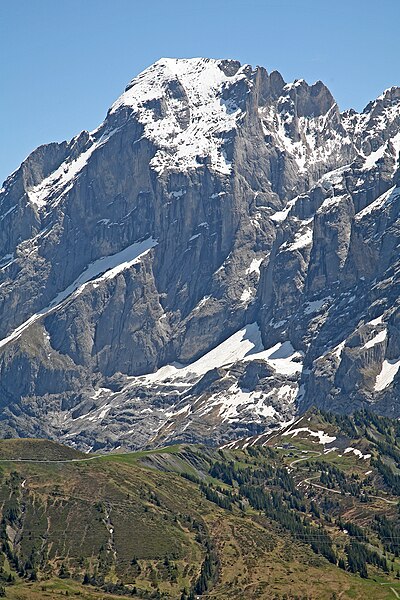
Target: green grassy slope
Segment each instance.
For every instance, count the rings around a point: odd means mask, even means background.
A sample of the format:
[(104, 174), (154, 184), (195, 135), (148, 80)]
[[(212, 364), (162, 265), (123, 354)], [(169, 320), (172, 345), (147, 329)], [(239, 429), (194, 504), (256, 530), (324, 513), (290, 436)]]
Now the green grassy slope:
[[(47, 441), (29, 440), (5, 440), (0, 443), (0, 591), (4, 586), (6, 597), (23, 600), (75, 596), (85, 599), (120, 597), (182, 599), (201, 597), (218, 600), (320, 598), (390, 599), (400, 595), (400, 522), (398, 504), (400, 469), (400, 429), (397, 422), (361, 414), (351, 418), (338, 418), (314, 412), (305, 415), (300, 422), (269, 439), (254, 439), (246, 448), (217, 450), (192, 446), (176, 446), (154, 451), (98, 457), (90, 460), (72, 450)], [(10, 462), (23, 457), (35, 457), (37, 462)], [(46, 462), (69, 459), (73, 462)]]
[(68, 447), (56, 443), (49, 440), (35, 439), (6, 439), (0, 440), (0, 460), (12, 459), (31, 460), (68, 460), (86, 457), (83, 453)]

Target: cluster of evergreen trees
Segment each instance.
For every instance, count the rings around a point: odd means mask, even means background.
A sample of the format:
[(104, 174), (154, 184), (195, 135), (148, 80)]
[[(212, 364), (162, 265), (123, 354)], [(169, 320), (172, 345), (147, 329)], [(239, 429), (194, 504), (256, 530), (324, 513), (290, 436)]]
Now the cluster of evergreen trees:
[(222, 488), (214, 489), (211, 485), (207, 485), (203, 483), (200, 485), (200, 489), (206, 498), (206, 499), (227, 510), (232, 510), (232, 499), (228, 497), (223, 492)]
[(313, 526), (306, 516), (302, 516), (297, 510), (293, 510), (287, 507), (288, 497), (285, 502), (285, 497), (283, 493), (273, 491), (269, 493), (259, 486), (241, 486), (240, 493), (247, 498), (253, 508), (264, 511), (267, 516), (281, 525), (285, 530), (289, 532), (298, 540), (310, 545), (314, 552), (322, 555), (335, 565), (337, 560), (330, 536), (322, 526)]
[(381, 475), (386, 485), (390, 488), (394, 495), (400, 496), (400, 475), (394, 473), (392, 469), (389, 465), (384, 463), (379, 457), (378, 459), (374, 460), (373, 464), (377, 469)]
[(390, 519), (383, 515), (376, 515), (373, 527), (375, 529), (383, 544), (385, 549), (393, 553), (397, 558), (400, 554), (400, 529), (399, 514), (396, 519)]
[(219, 565), (218, 556), (209, 542), (207, 545), (207, 552), (204, 560), (201, 567), (201, 571), (198, 579), (195, 584), (193, 592), (200, 595), (207, 591), (211, 586), (215, 580), (217, 575)]
[(349, 476), (343, 471), (334, 465), (327, 463), (328, 462), (315, 461), (313, 464), (313, 468), (321, 471), (320, 480), (322, 485), (330, 489), (340, 488), (341, 493), (359, 497), (361, 493), (361, 484), (356, 475)]
[(375, 551), (370, 549), (362, 543), (353, 540), (350, 544), (347, 545), (345, 549), (348, 559), (348, 571), (355, 573), (359, 573), (361, 577), (366, 578), (368, 577), (367, 564), (368, 563), (377, 567), (386, 572), (389, 571), (387, 564), (386, 559), (382, 557)]
[(368, 538), (363, 528), (356, 524), (352, 522), (347, 521), (343, 522), (340, 518), (337, 522), (337, 524), (342, 531), (346, 531), (352, 537), (357, 538), (358, 541), (368, 542)]
[[(239, 466), (231, 461), (225, 463), (218, 461), (210, 468), (210, 474), (224, 482), (231, 485), (239, 486), (239, 498), (248, 500), (249, 504), (256, 510), (265, 512), (268, 517), (281, 525), (285, 530), (289, 532), (297, 539), (309, 544), (315, 552), (323, 555), (331, 562), (336, 564), (337, 560), (330, 537), (324, 528), (313, 525), (305, 515), (307, 508), (303, 493), (296, 488), (294, 480), (286, 468), (264, 463), (262, 467), (247, 467)], [(312, 511), (314, 515), (320, 514), (317, 507), (313, 502)], [(267, 484), (271, 491), (266, 489)]]

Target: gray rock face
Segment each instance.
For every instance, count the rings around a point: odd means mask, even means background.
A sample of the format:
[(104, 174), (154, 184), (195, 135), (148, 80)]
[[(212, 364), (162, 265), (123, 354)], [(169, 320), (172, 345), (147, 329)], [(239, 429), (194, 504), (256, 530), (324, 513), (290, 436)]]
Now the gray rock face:
[(39, 147), (4, 184), (0, 196), (0, 432), (4, 435), (50, 436), (81, 448), (140, 447), (179, 440), (225, 443), (238, 437), (257, 435), (285, 421), (312, 404), (344, 412), (366, 404), (382, 413), (400, 416), (399, 215), (400, 88), (391, 88), (359, 114), (351, 110), (341, 114), (330, 92), (320, 81), (311, 86), (302, 80), (287, 85), (280, 74), (233, 61), (162, 59), (134, 79), (95, 132), (83, 132), (71, 141)]

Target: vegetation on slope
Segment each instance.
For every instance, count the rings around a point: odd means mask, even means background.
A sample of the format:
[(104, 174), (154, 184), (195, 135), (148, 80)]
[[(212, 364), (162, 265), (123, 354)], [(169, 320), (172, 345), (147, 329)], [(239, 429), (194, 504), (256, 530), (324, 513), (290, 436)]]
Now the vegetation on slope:
[[(328, 599), (341, 598), (390, 599), (400, 592), (400, 516), (396, 482), (400, 472), (400, 429), (397, 422), (362, 413), (346, 418), (311, 411), (301, 421), (257, 445), (257, 439), (238, 447), (215, 450), (196, 446), (176, 446), (154, 451), (92, 458), (47, 441), (5, 440), (0, 443), (0, 513), (0, 593), (10, 598), (25, 600), (76, 595), (84, 599), (123, 597), (186, 600), (198, 597), (221, 599)], [(321, 445), (318, 430), (335, 441)], [(35, 452), (37, 463), (18, 460)]]

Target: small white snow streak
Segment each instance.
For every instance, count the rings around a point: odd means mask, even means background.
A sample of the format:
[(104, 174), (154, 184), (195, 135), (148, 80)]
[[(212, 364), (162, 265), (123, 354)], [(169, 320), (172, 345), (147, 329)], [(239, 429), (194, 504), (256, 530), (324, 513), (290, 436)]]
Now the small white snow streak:
[(308, 302), (304, 311), (305, 314), (311, 314), (319, 311), (327, 301), (331, 300), (331, 297), (326, 297), (319, 300), (312, 301)]
[(0, 221), (4, 220), (6, 217), (17, 209), (18, 205), (13, 205), (12, 207), (7, 210), (4, 214), (0, 216)]
[(364, 165), (363, 166), (363, 170), (368, 170), (374, 167), (379, 159), (383, 157), (385, 153), (386, 145), (387, 144), (383, 144), (379, 149), (375, 151), (370, 153), (365, 159)]
[(332, 351), (337, 358), (340, 359), (344, 348), (345, 346), (346, 340), (344, 340), (344, 341), (340, 343), (335, 347), (334, 347)]
[(313, 231), (310, 225), (306, 230), (302, 232), (298, 232), (295, 236), (293, 243), (286, 242), (281, 246), (281, 250), (288, 251), (292, 251), (301, 249), (306, 247), (311, 246), (313, 239)]
[(388, 206), (399, 198), (400, 194), (400, 188), (393, 186), (386, 192), (380, 196), (370, 204), (356, 214), (355, 218), (356, 222), (362, 220), (366, 216), (378, 210), (381, 210)]

